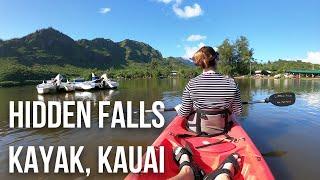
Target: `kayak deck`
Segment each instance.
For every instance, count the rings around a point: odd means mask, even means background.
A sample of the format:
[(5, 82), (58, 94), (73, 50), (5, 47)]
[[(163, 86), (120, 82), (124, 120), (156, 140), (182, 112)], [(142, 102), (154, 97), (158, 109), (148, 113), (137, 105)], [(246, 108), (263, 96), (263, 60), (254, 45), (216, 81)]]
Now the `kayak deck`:
[(235, 152), (239, 153), (242, 159), (242, 164), (241, 172), (233, 179), (243, 180), (241, 179), (256, 180), (256, 179), (263, 180), (272, 180), (274, 178), (269, 168), (264, 159), (247, 134), (240, 125), (236, 121), (228, 134), (230, 137), (234, 138), (232, 141), (228, 139), (223, 135), (212, 137), (180, 137), (181, 134), (191, 134), (184, 127), (184, 118), (177, 116), (168, 126), (155, 141), (152, 145), (156, 147), (164, 146), (165, 152), (165, 168), (164, 173), (160, 173), (158, 174), (150, 172), (146, 173), (139, 173), (135, 174), (131, 173), (126, 177), (127, 180), (138, 179), (150, 179), (154, 180), (171, 178), (179, 173), (178, 165), (175, 163), (172, 151), (177, 146), (183, 146), (189, 148), (192, 152), (193, 156), (192, 157), (193, 161), (207, 174), (215, 170), (220, 165), (222, 161), (232, 153)]

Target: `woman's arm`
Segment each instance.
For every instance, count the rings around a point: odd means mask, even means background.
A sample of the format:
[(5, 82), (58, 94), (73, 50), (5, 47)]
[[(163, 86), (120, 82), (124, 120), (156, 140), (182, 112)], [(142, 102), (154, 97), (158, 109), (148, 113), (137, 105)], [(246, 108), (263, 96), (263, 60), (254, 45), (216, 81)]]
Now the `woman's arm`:
[(232, 103), (232, 109), (233, 113), (237, 115), (238, 116), (240, 116), (242, 112), (242, 103), (240, 93), (240, 91), (237, 85), (236, 84), (237, 88), (236, 86), (236, 91), (235, 96)]
[(189, 83), (188, 83), (184, 90), (182, 97), (182, 104), (178, 112), (178, 115), (181, 116), (185, 117), (189, 116), (189, 115), (191, 112), (193, 107), (193, 103), (190, 95)]

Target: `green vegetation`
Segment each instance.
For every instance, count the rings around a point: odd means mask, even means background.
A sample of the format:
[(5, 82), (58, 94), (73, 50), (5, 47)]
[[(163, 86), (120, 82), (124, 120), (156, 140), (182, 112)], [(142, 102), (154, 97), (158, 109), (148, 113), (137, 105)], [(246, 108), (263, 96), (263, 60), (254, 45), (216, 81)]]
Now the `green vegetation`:
[(173, 76), (184, 77), (193, 77), (200, 73), (200, 69), (194, 67), (183, 63), (175, 58), (169, 57), (171, 58), (166, 58), (160, 61), (158, 60), (153, 60), (148, 63), (139, 63), (132, 61), (128, 61), (127, 65), (126, 65), (121, 68), (108, 68), (104, 69), (92, 68), (86, 68), (78, 67), (71, 65), (57, 66), (59, 65), (40, 65), (28, 66), (19, 64), (17, 60), (13, 58), (0, 59), (0, 86), (11, 86), (40, 83), (43, 80), (49, 79), (55, 76), (59, 73), (69, 78), (70, 80), (77, 77), (83, 77), (87, 79), (91, 78), (91, 71), (99, 75), (100, 74), (107, 73), (108, 77), (115, 78), (124, 78), (128, 79), (137, 78), (151, 78), (168, 77), (172, 76), (172, 71), (177, 71), (177, 74)]
[(302, 62), (301, 60), (292, 61), (294, 60), (283, 60), (279, 59), (279, 60), (273, 62), (269, 61), (266, 63), (258, 62), (253, 57), (254, 52), (252, 48), (250, 48), (248, 39), (243, 36), (239, 37), (234, 43), (228, 39), (224, 40), (222, 44), (218, 47), (218, 51), (220, 55), (220, 59), (218, 67), (218, 71), (224, 74), (233, 76), (250, 75), (250, 62), (251, 64), (251, 73), (253, 74), (255, 70), (260, 70), (264, 71), (268, 70), (273, 72), (271, 73), (273, 74), (285, 73), (287, 71), (295, 69), (304, 70), (313, 70), (311, 69), (320, 70), (320, 64), (314, 64), (306, 62)]
[[(129, 78), (127, 79), (136, 78), (153, 78), (164, 77), (177, 76), (185, 78), (188, 77), (188, 78), (196, 76), (198, 74), (200, 74), (201, 70), (199, 69), (184, 63), (185, 59), (180, 61), (178, 59), (171, 57), (168, 58), (166, 58), (161, 61), (153, 60), (149, 63), (141, 63), (129, 62), (128, 65), (120, 69), (109, 69), (108, 73), (108, 76), (115, 78)], [(171, 74), (176, 71), (176, 75)]]
[(218, 47), (218, 51), (220, 55), (220, 59), (218, 67), (218, 71), (224, 74), (235, 76), (240, 75), (249, 74), (250, 70), (250, 61), (252, 58), (253, 54), (253, 50), (249, 46), (249, 42), (246, 37), (242, 36), (239, 38), (233, 43), (228, 39), (224, 40), (222, 44)]
[(268, 61), (267, 63), (257, 63), (256, 61), (252, 63), (253, 70), (269, 70), (273, 72), (273, 74), (285, 73), (286, 71), (291, 70), (297, 69), (302, 70), (320, 70), (320, 64), (314, 64), (306, 62), (303, 62), (300, 60), (295, 61), (291, 60), (283, 60), (279, 59), (279, 60), (272, 62)]
[[(4, 41), (0, 40), (0, 86), (11, 86), (25, 84), (34, 84), (53, 77), (59, 73), (64, 75), (70, 79), (80, 76), (89, 79), (92, 71), (98, 74), (107, 73), (110, 78), (154, 78), (175, 76), (189, 78), (201, 73), (200, 68), (195, 68), (193, 64), (181, 58), (177, 58), (173, 57), (163, 58), (160, 52), (149, 45), (142, 42), (127, 39), (119, 42), (114, 42), (109, 39), (98, 38), (91, 40), (84, 39), (76, 41), (64, 34), (52, 28), (42, 29), (23, 37)], [(320, 65), (316, 65), (299, 61), (291, 61), (279, 60), (274, 62), (260, 63), (253, 59), (253, 50), (249, 45), (247, 37), (241, 36), (233, 42), (226, 38), (218, 48), (220, 55), (220, 59), (218, 67), (218, 71), (224, 74), (234, 76), (250, 74), (250, 61), (253, 73), (254, 70), (270, 70), (276, 73), (282, 73), (287, 70), (296, 69), (320, 69)]]

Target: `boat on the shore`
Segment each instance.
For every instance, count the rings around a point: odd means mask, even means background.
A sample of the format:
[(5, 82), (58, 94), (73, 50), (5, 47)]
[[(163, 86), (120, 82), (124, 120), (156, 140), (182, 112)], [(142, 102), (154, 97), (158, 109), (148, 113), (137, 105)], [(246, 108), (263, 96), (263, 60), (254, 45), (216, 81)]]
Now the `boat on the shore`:
[(103, 88), (110, 89), (116, 89), (119, 85), (119, 83), (108, 78), (106, 74), (103, 74), (101, 77), (102, 80), (103, 78)]
[(59, 73), (56, 77), (50, 80), (44, 81), (40, 84), (39, 83), (36, 87), (38, 94), (43, 94), (54, 93), (58, 91), (62, 77)]
[(118, 82), (112, 80), (108, 78), (106, 74), (103, 74), (101, 77), (97, 76), (93, 73), (90, 81), (85, 81), (84, 78), (75, 78), (73, 82), (65, 81), (65, 80), (62, 75), (59, 74), (54, 78), (50, 80), (44, 81), (36, 86), (38, 94), (44, 94), (60, 92), (71, 92), (77, 90), (88, 91), (94, 89), (114, 89), (118, 87), (119, 86)]
[(38, 94), (42, 94), (53, 93), (57, 91), (57, 85), (55, 83), (49, 82), (44, 82), (44, 80), (42, 84), (38, 84), (36, 87)]
[(75, 87), (76, 90), (82, 90), (86, 91), (94, 89), (114, 89), (118, 87), (119, 86), (118, 82), (112, 80), (108, 78), (106, 74), (104, 74), (101, 76), (100, 77), (95, 75), (93, 72), (91, 75), (91, 80), (89, 81), (85, 81), (84, 78), (78, 78), (73, 81), (73, 83)]
[(74, 85), (67, 80), (66, 82), (63, 82), (64, 79), (62, 75), (60, 74), (59, 73), (56, 77), (50, 80), (44, 81), (40, 84), (39, 83), (36, 87), (38, 94), (44, 94), (60, 92), (70, 92), (75, 90), (75, 89)]
[(76, 90), (80, 90), (87, 91), (95, 88), (95, 84), (94, 84), (90, 81), (85, 81), (84, 78), (76, 78), (76, 80), (75, 78), (73, 82), (72, 82)]
[(276, 79), (282, 78), (281, 77), (282, 75), (281, 74), (277, 74), (273, 77)]
[(72, 83), (67, 80), (67, 82), (61, 82), (59, 88), (59, 90), (67, 92), (70, 92), (75, 91), (75, 87)]

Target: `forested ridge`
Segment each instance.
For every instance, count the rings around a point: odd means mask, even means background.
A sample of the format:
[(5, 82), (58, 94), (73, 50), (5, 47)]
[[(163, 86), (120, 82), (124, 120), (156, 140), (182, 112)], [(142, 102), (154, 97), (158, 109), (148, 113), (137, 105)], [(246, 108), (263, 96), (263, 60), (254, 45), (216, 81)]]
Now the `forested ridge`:
[[(87, 39), (75, 40), (59, 31), (51, 28), (37, 30), (37, 31), (20, 38), (16, 38), (8, 40), (0, 40), (0, 86), (25, 84), (38, 82), (42, 80), (49, 79), (59, 73), (63, 74), (70, 79), (80, 76), (87, 78), (94, 72), (97, 74), (107, 73), (109, 77), (116, 78), (147, 78), (166, 77), (171, 76), (172, 71), (176, 71), (178, 77), (194, 77), (202, 71), (197, 68), (189, 61), (179, 57), (170, 57), (164, 58), (158, 50), (145, 43), (133, 40), (126, 39), (119, 42), (115, 42), (109, 39), (99, 38), (88, 40)], [(297, 60), (293, 61), (281, 60), (264, 63), (260, 62), (254, 58), (254, 49), (250, 47), (249, 41), (246, 37), (242, 36), (233, 41), (226, 39), (217, 47), (220, 55), (219, 65), (217, 70), (223, 74), (234, 76), (245, 75), (250, 74), (250, 63), (251, 65), (251, 71), (258, 70), (270, 70), (276, 73), (281, 73), (291, 69), (320, 69), (320, 65), (315, 65)]]

